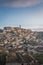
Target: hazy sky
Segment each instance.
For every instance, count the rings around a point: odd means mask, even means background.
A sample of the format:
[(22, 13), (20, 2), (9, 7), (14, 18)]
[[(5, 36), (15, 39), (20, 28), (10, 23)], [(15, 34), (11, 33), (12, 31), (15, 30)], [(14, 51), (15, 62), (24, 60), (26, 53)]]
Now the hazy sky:
[(22, 25), (22, 27), (34, 29), (32, 28), (42, 28), (43, 26), (43, 0), (0, 0), (0, 28), (7, 26), (17, 26)]

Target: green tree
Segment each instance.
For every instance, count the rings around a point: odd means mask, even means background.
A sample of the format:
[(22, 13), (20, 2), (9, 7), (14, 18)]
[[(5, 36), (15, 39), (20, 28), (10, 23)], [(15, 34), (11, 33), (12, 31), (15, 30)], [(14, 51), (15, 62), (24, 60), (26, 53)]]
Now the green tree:
[(0, 52), (0, 65), (6, 65), (6, 53), (2, 52)]

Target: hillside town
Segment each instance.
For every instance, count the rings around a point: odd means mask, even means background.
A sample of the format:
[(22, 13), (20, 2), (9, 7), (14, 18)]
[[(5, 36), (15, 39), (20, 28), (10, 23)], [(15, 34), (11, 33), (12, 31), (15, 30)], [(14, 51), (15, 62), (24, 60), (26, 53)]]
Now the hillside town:
[[(30, 62), (30, 65), (33, 62), (34, 59), (35, 63), (38, 63), (38, 60), (34, 58), (32, 55), (35, 55), (35, 54), (42, 54), (43, 55), (43, 32), (37, 32), (37, 31), (33, 31), (29, 29), (25, 29), (20, 27), (4, 27), (3, 29), (0, 29), (0, 52), (3, 51), (7, 53), (7, 62), (25, 62), (26, 63), (26, 62), (29, 63)], [(17, 58), (17, 57), (19, 57)], [(28, 57), (30, 57), (28, 58)], [(19, 58), (19, 60), (18, 59)], [(30, 60), (28, 61), (28, 60)], [(29, 59), (30, 58), (30, 59)]]

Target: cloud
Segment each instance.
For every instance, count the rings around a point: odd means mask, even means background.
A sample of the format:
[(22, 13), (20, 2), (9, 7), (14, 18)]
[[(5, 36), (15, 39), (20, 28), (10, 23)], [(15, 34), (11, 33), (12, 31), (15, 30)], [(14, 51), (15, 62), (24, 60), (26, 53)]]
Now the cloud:
[(43, 2), (43, 0), (0, 0), (0, 4), (4, 6), (17, 7), (26, 7), (34, 5), (39, 4)]

